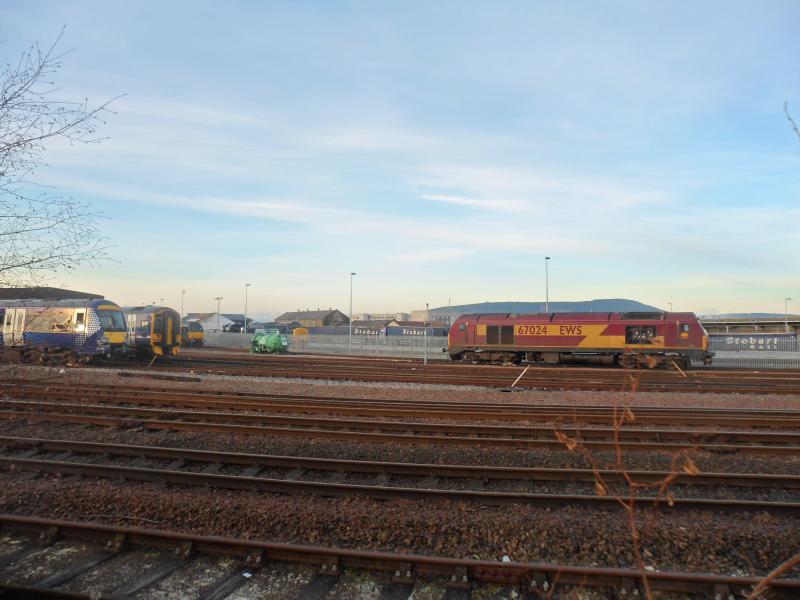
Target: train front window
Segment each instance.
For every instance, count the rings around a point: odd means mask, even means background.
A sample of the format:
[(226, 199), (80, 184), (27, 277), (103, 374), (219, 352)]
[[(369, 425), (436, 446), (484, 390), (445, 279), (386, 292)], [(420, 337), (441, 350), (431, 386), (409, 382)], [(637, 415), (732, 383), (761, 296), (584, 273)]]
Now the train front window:
[(123, 332), (127, 331), (125, 324), (124, 316), (121, 311), (109, 310), (97, 310), (101, 326), (104, 331), (111, 332)]

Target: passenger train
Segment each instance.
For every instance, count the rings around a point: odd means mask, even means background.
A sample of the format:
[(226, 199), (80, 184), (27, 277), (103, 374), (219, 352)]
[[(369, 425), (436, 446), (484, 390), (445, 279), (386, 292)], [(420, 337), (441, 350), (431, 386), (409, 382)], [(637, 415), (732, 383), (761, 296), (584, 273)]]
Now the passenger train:
[(181, 325), (181, 346), (203, 346), (205, 342), (205, 335), (203, 326), (198, 321), (184, 321)]
[(113, 302), (103, 299), (87, 299), (53, 300), (28, 299), (24, 300), (0, 300), (0, 318), (2, 325), (0, 343), (5, 350), (17, 349), (24, 359), (35, 351), (43, 357), (48, 354), (71, 353), (85, 361), (98, 356), (109, 358), (126, 353), (126, 332), (125, 321), (120, 307)]
[(636, 313), (560, 313), (538, 314), (479, 314), (463, 315), (454, 322), (449, 333), (447, 351), (451, 359), (472, 362), (540, 362), (551, 364), (578, 361), (616, 363), (624, 367), (669, 365), (673, 363), (682, 367), (688, 367), (694, 359), (709, 365), (714, 354), (708, 350), (708, 335), (694, 313), (640, 312)]
[(122, 308), (127, 329), (127, 342), (133, 354), (141, 358), (157, 356), (168, 356), (178, 354), (180, 343), (180, 314), (171, 308), (151, 305), (149, 306), (127, 307)]

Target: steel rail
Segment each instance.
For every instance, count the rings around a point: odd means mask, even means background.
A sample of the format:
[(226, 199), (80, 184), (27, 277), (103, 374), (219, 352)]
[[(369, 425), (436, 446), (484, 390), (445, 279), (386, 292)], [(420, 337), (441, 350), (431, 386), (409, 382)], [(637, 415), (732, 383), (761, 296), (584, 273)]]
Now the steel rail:
[[(188, 358), (178, 358), (160, 363), (154, 363), (153, 367), (163, 370), (205, 369), (209, 372), (243, 375), (336, 380), (432, 383), (460, 385), (507, 386), (515, 377), (502, 367), (477, 367), (470, 365), (415, 366), (409, 363), (374, 365), (368, 361), (338, 360), (325, 363), (307, 363), (296, 360), (292, 363), (278, 363), (270, 357), (249, 358), (231, 357), (208, 358), (201, 355)], [(739, 392), (752, 393), (797, 394), (800, 387), (800, 376), (788, 377), (763, 377), (753, 382), (753, 377), (736, 377), (737, 372), (732, 372), (726, 379), (716, 378), (701, 381), (697, 378), (682, 378), (676, 372), (634, 371), (639, 379), (638, 388), (643, 391)], [(518, 385), (528, 387), (617, 390), (628, 383), (629, 371), (597, 370), (590, 373), (591, 379), (576, 378), (574, 373), (562, 368), (530, 371)], [(672, 374), (672, 379), (662, 379), (666, 374)], [(470, 371), (474, 369), (493, 369), (489, 371)]]
[[(153, 393), (187, 395), (217, 398), (246, 399), (269, 399), (373, 404), (395, 406), (399, 401), (404, 405), (426, 407), (459, 408), (488, 408), (494, 410), (551, 410), (606, 411), (614, 409), (614, 405), (585, 405), (577, 406), (560, 403), (523, 403), (515, 404), (492, 402), (466, 402), (404, 399), (400, 401), (391, 399), (301, 394), (271, 393), (239, 391), (223, 391), (194, 386), (185, 388), (145, 385), (140, 384), (130, 385), (115, 383), (81, 383), (57, 380), (36, 380), (6, 379), (0, 381), (0, 389), (7, 386), (13, 389), (60, 389), (79, 390), (87, 393), (122, 392), (134, 394), (148, 394)], [(800, 410), (788, 409), (709, 407), (688, 406), (684, 407), (671, 407), (642, 405), (633, 407), (638, 411), (662, 414), (678, 415), (683, 414), (715, 415), (774, 416), (800, 416)]]
[[(118, 403), (129, 403), (190, 408), (208, 408), (300, 413), (421, 418), (443, 418), (463, 420), (510, 421), (563, 421), (599, 424), (607, 424), (613, 421), (615, 407), (548, 407), (487, 404), (485, 410), (479, 402), (470, 404), (439, 402), (389, 401), (273, 395), (255, 396), (241, 396), (233, 394), (198, 394), (193, 391), (141, 389), (127, 389), (51, 386), (0, 385), (0, 389), (14, 399), (92, 399), (96, 401), (112, 400)], [(742, 416), (718, 409), (706, 412), (698, 409), (660, 409), (648, 410), (649, 407), (632, 407), (637, 423), (758, 427), (777, 429), (800, 428), (800, 411), (757, 411), (753, 413), (740, 409)]]
[[(213, 363), (232, 362), (243, 365), (298, 366), (324, 368), (344, 365), (356, 365), (365, 369), (379, 369), (416, 368), (425, 366), (421, 359), (389, 359), (366, 356), (348, 357), (325, 355), (254, 356), (243, 353), (211, 353), (207, 350), (192, 349), (180, 355), (180, 359), (189, 362), (193, 360)], [(625, 370), (616, 366), (580, 365), (553, 365), (530, 364), (537, 373), (557, 375), (562, 372), (579, 373), (619, 378), (633, 373), (644, 374), (649, 378), (684, 377), (675, 369), (645, 369)], [(428, 363), (428, 371), (448, 372), (459, 370), (474, 373), (495, 373), (501, 370), (518, 369), (523, 366), (515, 365), (479, 364), (446, 361)], [(700, 371), (690, 370), (685, 372), (697, 377), (729, 376), (732, 372), (741, 377), (768, 379), (771, 373), (755, 369), (719, 370), (708, 369)], [(794, 378), (800, 375), (800, 369), (787, 369), (780, 372), (777, 377), (786, 378)]]
[[(188, 364), (177, 361), (169, 365), (162, 364), (157, 367), (162, 370), (205, 369), (209, 373), (249, 376), (261, 376), (331, 380), (340, 381), (418, 383), (449, 385), (471, 385), (487, 387), (508, 387), (514, 378), (512, 374), (433, 373), (420, 369), (399, 374), (397, 370), (383, 372), (348, 366), (310, 369), (300, 366), (292, 368), (261, 368), (232, 364), (206, 365)], [(638, 382), (637, 389), (641, 391), (692, 392), (798, 394), (798, 383), (794, 381), (771, 380), (752, 382), (746, 379), (738, 380), (731, 378), (731, 380), (684, 380), (660, 381), (643, 379)], [(617, 391), (628, 384), (625, 379), (581, 379), (532, 374), (528, 373), (516, 386), (527, 388), (594, 390)]]
[[(499, 506), (513, 504), (523, 504), (546, 508), (558, 508), (568, 506), (582, 506), (605, 510), (624, 510), (622, 503), (612, 496), (569, 494), (546, 494), (381, 486), (278, 479), (246, 476), (147, 468), (53, 460), (0, 457), (0, 469), (18, 472), (27, 471), (123, 480), (282, 494), (287, 495), (306, 494), (324, 497), (338, 497), (361, 496), (379, 500), (405, 499), (435, 501), (476, 502), (482, 505)], [(664, 498), (640, 496), (636, 498), (640, 510), (650, 507), (663, 511), (704, 510), (723, 512), (767, 512), (771, 514), (800, 515), (800, 503), (723, 499), (671, 498), (669, 502)]]
[[(379, 433), (359, 431), (345, 431), (333, 429), (273, 427), (201, 421), (164, 420), (67, 413), (0, 410), (0, 419), (9, 419), (61, 423), (74, 423), (92, 425), (163, 430), (224, 433), (244, 435), (296, 437), (369, 442), (445, 445), (466, 445), (500, 447), (521, 449), (544, 448), (563, 451), (564, 445), (555, 439), (498, 438), (446, 435), (418, 435), (406, 433)], [(800, 451), (800, 447), (794, 446), (745, 445), (700, 443), (696, 444), (664, 441), (642, 442), (623, 441), (619, 442), (586, 440), (580, 443), (588, 449), (598, 451), (614, 451), (620, 449), (630, 451), (670, 451), (690, 450), (724, 454), (738, 453), (743, 454), (782, 455), (796, 456)]]
[[(221, 422), (252, 424), (256, 423), (272, 426), (334, 429), (364, 431), (399, 432), (406, 434), (454, 434), (473, 437), (487, 436), (529, 439), (533, 437), (551, 437), (554, 433), (554, 427), (537, 425), (523, 426), (373, 420), (339, 419), (254, 413), (183, 410), (95, 404), (48, 402), (22, 400), (0, 400), (0, 406), (14, 410), (43, 410), (86, 413), (93, 412), (139, 418), (172, 418), (188, 420), (214, 420)], [(790, 444), (800, 447), (800, 432), (781, 432), (685, 429), (623, 428), (617, 431), (614, 427), (570, 428), (563, 429), (579, 439), (588, 441), (621, 439), (626, 441), (643, 440), (655, 440), (661, 442), (684, 442), (688, 444), (704, 444), (718, 442), (748, 442), (766, 444)]]
[[(343, 365), (356, 365), (365, 369), (390, 369), (407, 368), (416, 369), (424, 366), (422, 359), (410, 358), (389, 358), (370, 356), (347, 357), (343, 356), (318, 354), (301, 354), (262, 356), (256, 356), (233, 351), (214, 351), (210, 349), (183, 349), (179, 359), (188, 362), (194, 360), (220, 364), (233, 363), (244, 365), (257, 365), (323, 368)], [(559, 375), (564, 373), (623, 378), (631, 374), (636, 374), (653, 379), (662, 378), (684, 378), (684, 375), (673, 369), (647, 369), (625, 370), (616, 366), (580, 365), (553, 365), (531, 364), (532, 373)], [(732, 375), (742, 378), (769, 380), (774, 378), (800, 379), (800, 369), (782, 369), (778, 371), (751, 369), (721, 369), (705, 368), (701, 370), (690, 370), (683, 372), (691, 378), (728, 378)], [(428, 362), (427, 371), (450, 372), (459, 370), (475, 373), (496, 373), (501, 370), (520, 369), (528, 365), (490, 365), (445, 361), (441, 362)]]
[[(0, 436), (0, 446), (8, 451), (31, 450), (50, 452), (160, 459), (175, 461), (268, 468), (278, 468), (405, 476), (475, 479), (572, 482), (594, 482), (597, 474), (608, 482), (625, 482), (625, 476), (620, 471), (581, 469), (527, 467), (501, 467), (495, 466), (389, 462), (318, 458), (298, 456), (240, 453), (154, 446), (86, 442), (71, 440)], [(674, 484), (726, 487), (765, 487), (787, 489), (800, 489), (800, 475), (709, 472), (700, 472), (693, 476), (683, 472), (628, 470), (627, 474), (638, 482), (651, 483), (661, 481), (670, 476), (676, 476)]]
[[(615, 587), (632, 594), (642, 585), (643, 573), (633, 568), (593, 567), (539, 563), (506, 562), (302, 545), (201, 535), (151, 529), (0, 514), (0, 528), (31, 533), (47, 540), (66, 538), (92, 542), (111, 547), (140, 546), (171, 549), (183, 557), (194, 553), (230, 556), (242, 560), (247, 567), (256, 568), (275, 561), (313, 565), (334, 576), (350, 568), (365, 569), (393, 573), (397, 579), (413, 582), (417, 575), (442, 576), (455, 583), (469, 585), (472, 581), (518, 587), (523, 593), (547, 590), (554, 586)], [(646, 574), (649, 586), (654, 590), (733, 594), (740, 595), (760, 584), (763, 578), (724, 575), (709, 573), (689, 573), (670, 571), (653, 571)], [(770, 582), (770, 592), (777, 598), (796, 598), (800, 591), (800, 579), (777, 578)]]

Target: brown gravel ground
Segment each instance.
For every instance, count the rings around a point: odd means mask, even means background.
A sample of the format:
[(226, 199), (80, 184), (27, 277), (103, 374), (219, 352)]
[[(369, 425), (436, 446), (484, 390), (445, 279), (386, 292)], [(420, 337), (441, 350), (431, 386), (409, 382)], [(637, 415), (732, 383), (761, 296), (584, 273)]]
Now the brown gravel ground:
[[(202, 382), (156, 380), (140, 376), (142, 371), (128, 371), (134, 377), (119, 377), (116, 370), (89, 367), (75, 368), (16, 367), (6, 376), (78, 383), (137, 385), (151, 387), (214, 390), (229, 392), (243, 392), (293, 394), (306, 394), (329, 397), (368, 398), (403, 401), (403, 400), (519, 404), (551, 404), (585, 406), (609, 405), (627, 400), (632, 406), (649, 406), (782, 409), (800, 409), (800, 388), (797, 395), (688, 393), (660, 392), (638, 392), (633, 395), (622, 392), (567, 390), (528, 390), (516, 393), (508, 393), (486, 387), (393, 383), (363, 383), (242, 376), (201, 375)], [(520, 371), (515, 368), (509, 371), (509, 386)]]
[[(329, 499), (259, 495), (233, 491), (166, 489), (160, 486), (41, 478), (34, 480), (15, 479), (15, 475), (1, 474), (0, 479), (0, 512), (160, 528), (209, 535), (218, 535), (296, 543), (499, 560), (505, 554), (515, 560), (630, 567), (634, 564), (629, 534), (622, 512), (599, 512), (568, 508), (554, 511), (521, 506), (497, 508), (463, 504), (405, 501), (378, 502), (359, 498)], [(746, 518), (707, 513), (683, 513), (664, 515), (644, 509), (638, 518), (646, 561), (655, 568), (739, 574), (762, 574), (800, 550), (800, 519), (762, 514)]]

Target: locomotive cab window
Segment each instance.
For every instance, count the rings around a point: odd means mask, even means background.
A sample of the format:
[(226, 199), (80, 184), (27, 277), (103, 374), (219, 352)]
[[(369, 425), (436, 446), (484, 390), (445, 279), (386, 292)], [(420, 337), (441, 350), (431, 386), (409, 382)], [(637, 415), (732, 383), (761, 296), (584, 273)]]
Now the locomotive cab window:
[(689, 324), (681, 324), (680, 327), (680, 332), (683, 333), (689, 333)]
[(466, 331), (466, 324), (462, 323), (463, 324), (460, 324), (458, 329), (460, 333)]
[(653, 344), (656, 336), (656, 328), (653, 326), (626, 326), (626, 335), (625, 339), (627, 344)]
[(78, 312), (75, 316), (75, 331), (80, 333), (84, 332), (85, 328), (85, 312)]

